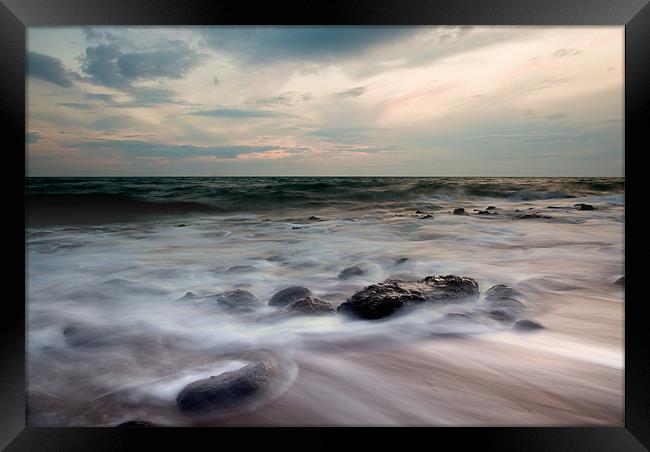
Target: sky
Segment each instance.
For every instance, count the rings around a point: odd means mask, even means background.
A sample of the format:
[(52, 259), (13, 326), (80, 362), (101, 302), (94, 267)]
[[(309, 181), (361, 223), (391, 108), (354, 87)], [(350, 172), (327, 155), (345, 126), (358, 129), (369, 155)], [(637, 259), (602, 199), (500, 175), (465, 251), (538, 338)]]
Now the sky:
[(483, 176), (623, 176), (624, 27), (430, 27), (213, 27), (83, 27), (29, 28), (27, 52), (27, 119), (26, 144), (28, 176), (225, 176), (290, 175)]

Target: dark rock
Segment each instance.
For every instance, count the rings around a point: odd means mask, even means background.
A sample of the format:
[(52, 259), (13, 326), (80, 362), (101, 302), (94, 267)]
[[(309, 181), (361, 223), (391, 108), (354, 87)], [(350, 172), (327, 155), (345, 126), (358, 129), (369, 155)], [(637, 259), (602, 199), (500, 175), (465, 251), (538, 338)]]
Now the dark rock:
[(547, 206), (548, 209), (561, 209), (561, 207), (557, 206)]
[(489, 206), (485, 209), (488, 210), (495, 210), (496, 208), (496, 206), (491, 206), (493, 205)]
[(134, 420), (128, 421), (118, 424), (117, 427), (156, 427), (154, 426), (156, 425), (149, 421)]
[(242, 289), (236, 289), (219, 294), (208, 296), (208, 300), (215, 302), (224, 307), (231, 308), (243, 308), (247, 307), (258, 302), (258, 300), (256, 296), (250, 292)]
[(258, 269), (254, 266), (246, 265), (242, 265), (238, 266), (235, 266), (231, 267), (226, 271), (229, 272), (236, 272), (234, 273), (249, 272), (255, 271)]
[(502, 322), (511, 322), (514, 320), (513, 316), (512, 316), (506, 312), (501, 310), (493, 310), (488, 313), (488, 316), (494, 320), (496, 320)]
[(341, 271), (338, 275), (338, 279), (345, 280), (349, 279), (353, 277), (365, 275), (367, 272), (363, 267), (356, 265), (354, 266), (348, 267)]
[(303, 228), (303, 226), (294, 226), (293, 225), (292, 230), (298, 230)]
[(415, 213), (416, 214), (423, 214), (426, 213), (420, 210), (416, 210)]
[(580, 203), (579, 204), (575, 204), (574, 207), (578, 207), (579, 209), (577, 210), (595, 210), (593, 206), (588, 204)]
[(194, 300), (199, 298), (201, 297), (199, 297), (190, 291), (189, 291), (183, 296), (176, 300), (177, 301), (190, 300)]
[(312, 295), (311, 291), (307, 288), (299, 286), (293, 286), (281, 290), (275, 293), (271, 298), (268, 303), (271, 306), (285, 307), (303, 298), (308, 297)]
[(620, 278), (614, 283), (622, 286), (625, 286), (625, 278), (624, 276)]
[(426, 215), (419, 218), (420, 219), (426, 219), (433, 218), (433, 215), (428, 214)]
[(465, 215), (466, 213), (464, 208), (456, 208), (453, 210), (453, 214), (456, 215)]
[(180, 224), (175, 227), (184, 227), (187, 225), (185, 224)]
[(198, 412), (228, 408), (234, 408), (256, 396), (264, 392), (271, 381), (274, 368), (274, 364), (269, 361), (248, 365), (238, 370), (214, 376), (191, 383), (183, 388), (177, 396), (177, 405), (183, 411)]
[(407, 257), (402, 257), (397, 259), (396, 258), (394, 265), (400, 265), (405, 263), (410, 259)]
[(477, 214), (480, 215), (492, 215), (489, 211), (485, 210), (483, 211), (478, 211)]
[(519, 320), (514, 324), (513, 328), (518, 331), (533, 331), (543, 329), (545, 328), (540, 324), (534, 321), (528, 320)]
[(313, 221), (324, 221), (324, 220), (318, 217), (314, 216), (310, 216), (308, 219), (308, 220)]
[(513, 298), (522, 297), (523, 295), (521, 292), (504, 284), (498, 284), (491, 287), (486, 291), (485, 295), (485, 299), (489, 301), (494, 300), (505, 298)]
[(549, 219), (553, 217), (542, 215), (538, 213), (533, 213), (531, 214), (526, 214), (518, 215), (513, 218), (521, 220), (524, 219)]
[(420, 281), (406, 281), (395, 278), (390, 278), (380, 283), (371, 285), (356, 293), (345, 302), (339, 306), (338, 311), (343, 313), (366, 319), (378, 319), (392, 314), (405, 305), (413, 305), (425, 302), (460, 302), (467, 299), (477, 299), (479, 294), (478, 283), (470, 278), (451, 275), (443, 276), (438, 275), (426, 277)]
[(329, 303), (320, 299), (311, 297), (306, 297), (289, 305), (286, 309), (294, 313), (309, 314), (321, 314), (334, 313), (335, 311), (334, 307)]

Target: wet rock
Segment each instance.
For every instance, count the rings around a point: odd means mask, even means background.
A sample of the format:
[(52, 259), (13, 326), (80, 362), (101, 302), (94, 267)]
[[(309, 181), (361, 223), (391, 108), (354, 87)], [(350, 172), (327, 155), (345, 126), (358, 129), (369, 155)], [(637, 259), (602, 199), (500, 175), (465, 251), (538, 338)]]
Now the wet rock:
[(241, 289), (236, 289), (219, 294), (208, 296), (209, 301), (215, 302), (223, 307), (236, 309), (249, 307), (258, 302), (257, 297), (249, 291)]
[(623, 275), (622, 277), (617, 280), (616, 280), (615, 284), (622, 285), (620, 286), (625, 286), (625, 278)]
[(246, 265), (239, 265), (241, 266), (236, 266), (230, 267), (227, 271), (227, 272), (232, 273), (239, 273), (256, 271), (258, 269), (254, 266)]
[(523, 297), (523, 294), (519, 291), (507, 285), (503, 284), (498, 284), (491, 287), (486, 291), (485, 295), (485, 299), (489, 301), (494, 300), (505, 298), (512, 298)]
[(426, 213), (420, 210), (416, 210), (415, 213), (416, 214), (423, 214)]
[(210, 410), (217, 410), (238, 407), (244, 402), (261, 395), (271, 382), (275, 365), (269, 361), (254, 364), (248, 365), (240, 369), (193, 382), (183, 388), (178, 395), (176, 400), (179, 408), (186, 412), (204, 412)]
[(198, 296), (190, 291), (188, 291), (184, 296), (177, 299), (176, 301), (182, 301), (195, 300), (199, 298)]
[(275, 293), (271, 298), (268, 303), (270, 306), (285, 307), (303, 298), (308, 297), (312, 295), (311, 291), (307, 288), (299, 286), (292, 286), (281, 290)]
[(453, 214), (456, 215), (466, 215), (465, 209), (463, 208), (456, 208), (453, 210)]
[(308, 220), (313, 221), (325, 221), (324, 219), (314, 216), (310, 216), (308, 219)]
[(448, 313), (444, 316), (444, 320), (463, 320), (461, 321), (469, 320), (473, 320), (472, 316), (467, 313)]
[(427, 277), (419, 281), (407, 281), (396, 278), (390, 278), (380, 283), (368, 286), (356, 293), (339, 306), (338, 312), (365, 319), (379, 319), (392, 314), (406, 305), (415, 305), (426, 302), (461, 302), (466, 300), (477, 299), (479, 292), (477, 282), (470, 278), (452, 275), (437, 275)]
[(303, 228), (303, 226), (294, 226), (293, 225), (292, 230), (298, 230)]
[(394, 265), (399, 266), (397, 265), (401, 265), (409, 261), (409, 258), (407, 257), (402, 257), (395, 260)]
[(175, 227), (180, 227), (178, 228), (182, 227), (186, 227), (186, 224), (180, 224)]
[(561, 209), (561, 207), (559, 206), (547, 206), (548, 209)]
[(488, 289), (485, 294), (485, 301), (490, 308), (495, 308), (499, 311), (504, 311), (510, 315), (514, 311), (519, 311), (525, 308), (524, 295), (519, 291), (505, 284), (497, 284)]
[(308, 314), (327, 314), (336, 312), (333, 306), (327, 302), (314, 297), (305, 297), (291, 304), (287, 308), (287, 310), (293, 313)]
[(492, 215), (492, 213), (486, 210), (480, 211), (480, 210), (476, 213), (479, 215)]
[(135, 420), (130, 420), (132, 421), (128, 421), (118, 424), (117, 427), (156, 427), (154, 426), (156, 425), (149, 421)]
[(495, 210), (496, 208), (496, 206), (493, 206), (491, 205), (487, 207), (486, 210)]
[(518, 331), (526, 332), (539, 330), (545, 328), (540, 324), (531, 320), (518, 320), (513, 326), (514, 329)]
[(493, 310), (488, 313), (488, 317), (492, 318), (494, 320), (501, 322), (512, 322), (514, 319), (514, 317), (506, 312), (501, 310)]
[(593, 206), (588, 204), (580, 203), (579, 204), (575, 204), (574, 207), (578, 207), (578, 210), (595, 210)]
[(368, 272), (364, 268), (358, 265), (348, 267), (341, 271), (338, 275), (338, 279), (345, 280), (349, 279), (353, 277), (365, 275)]
[(530, 219), (549, 219), (553, 217), (542, 215), (538, 213), (533, 213), (531, 214), (525, 214), (517, 215), (513, 218), (521, 220)]
[(419, 218), (420, 219), (428, 219), (433, 218), (433, 215), (428, 214), (426, 215), (425, 215)]

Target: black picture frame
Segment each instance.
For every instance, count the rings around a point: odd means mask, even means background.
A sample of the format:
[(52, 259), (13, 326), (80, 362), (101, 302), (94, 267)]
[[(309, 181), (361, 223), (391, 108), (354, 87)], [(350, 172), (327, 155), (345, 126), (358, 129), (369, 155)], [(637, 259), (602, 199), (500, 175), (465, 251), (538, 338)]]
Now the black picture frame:
[[(12, 289), (4, 298), (2, 306), (0, 381), (0, 446), (9, 451), (36, 450), (134, 450), (157, 444), (169, 450), (177, 446), (186, 449), (190, 441), (200, 440), (209, 448), (225, 447), (230, 441), (251, 444), (289, 446), (279, 435), (295, 438), (294, 433), (281, 429), (266, 429), (244, 437), (236, 429), (138, 428), (25, 428), (25, 290), (24, 281), (25, 247), (20, 238), (25, 236), (25, 192), (26, 156), (20, 152), (25, 147), (25, 27), (69, 25), (220, 25), (224, 24), (311, 25), (618, 25), (625, 26), (625, 172), (626, 185), (625, 243), (626, 257), (625, 350), (625, 426), (617, 428), (476, 428), (376, 429), (359, 431), (364, 440), (373, 439), (388, 445), (389, 436), (403, 446), (415, 439), (430, 445), (452, 444), (454, 448), (472, 445), (485, 449), (512, 450), (646, 450), (650, 445), (650, 417), (648, 335), (647, 297), (643, 297), (644, 260), (648, 255), (648, 235), (650, 223), (647, 206), (643, 206), (646, 182), (643, 154), (648, 149), (645, 134), (648, 121), (650, 76), (650, 6), (646, 0), (587, 0), (572, 2), (568, 0), (488, 0), (381, 0), (328, 1), (316, 5), (305, 2), (297, 5), (286, 4), (199, 0), (180, 2), (169, 0), (0, 0), (0, 52), (2, 59), (0, 90), (0, 123), (5, 153), (5, 170), (2, 178), (5, 207), (5, 268), (16, 273), (5, 277), (5, 286)], [(333, 433), (357, 433), (358, 429), (301, 429), (301, 436), (309, 435), (308, 443), (296, 442), (298, 446), (336, 447), (340, 443)]]

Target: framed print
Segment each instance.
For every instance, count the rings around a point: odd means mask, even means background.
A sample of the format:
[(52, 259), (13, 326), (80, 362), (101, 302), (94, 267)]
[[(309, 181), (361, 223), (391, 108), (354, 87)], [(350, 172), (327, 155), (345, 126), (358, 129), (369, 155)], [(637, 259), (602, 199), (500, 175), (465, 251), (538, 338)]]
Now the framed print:
[(322, 438), (325, 431), (384, 436), (416, 433), (499, 450), (644, 450), (648, 445), (648, 373), (646, 313), (641, 291), (647, 244), (643, 154), (647, 104), (649, 7), (643, 2), (565, 4), (454, 2), (359, 2), (294, 10), (290, 20), (284, 8), (268, 5), (257, 8), (199, 1), (181, 7), (170, 2), (86, 3), (2, 0), (3, 125), (9, 139), (6, 191), (13, 207), (6, 215), (12, 237), (7, 241), (13, 269), (3, 331), (2, 444), (8, 450), (121, 450), (159, 438), (163, 447), (240, 436), (242, 428), (266, 427), (257, 437), (299, 431)]

